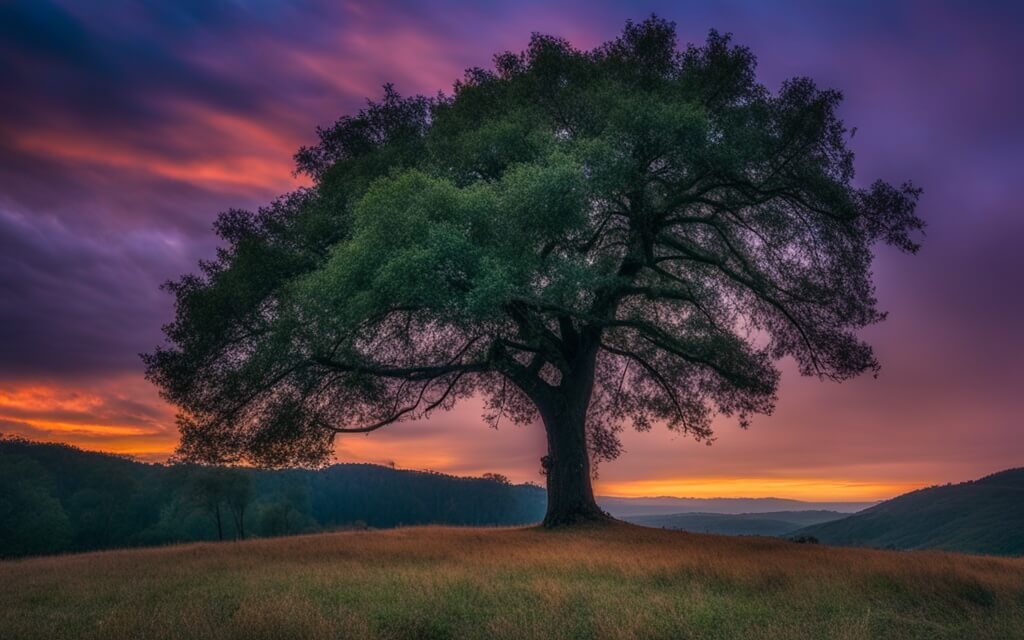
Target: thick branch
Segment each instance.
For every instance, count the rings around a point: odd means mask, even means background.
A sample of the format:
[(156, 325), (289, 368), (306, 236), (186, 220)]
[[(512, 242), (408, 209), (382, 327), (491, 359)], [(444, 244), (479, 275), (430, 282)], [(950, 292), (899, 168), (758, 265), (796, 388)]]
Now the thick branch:
[[(394, 411), (387, 417), (375, 423), (360, 427), (335, 427), (323, 425), (327, 429), (335, 433), (368, 433), (374, 431), (397, 421), (402, 417), (416, 410), (420, 405), (427, 390), (435, 380), (431, 379), (424, 384), (415, 402), (401, 409)], [(461, 372), (454, 376), (440, 397), (426, 406), (423, 410), (424, 415), (444, 403), (465, 373)]]

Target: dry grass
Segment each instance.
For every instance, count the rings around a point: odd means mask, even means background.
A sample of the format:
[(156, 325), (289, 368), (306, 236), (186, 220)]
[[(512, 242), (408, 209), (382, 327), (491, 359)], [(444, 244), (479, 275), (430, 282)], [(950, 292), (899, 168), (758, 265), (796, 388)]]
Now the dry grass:
[(769, 538), (730, 538), (616, 525), (588, 530), (550, 532), (534, 529), (490, 529), (415, 528), (378, 532), (351, 532), (256, 541), (96, 553), (0, 563), (0, 638), (515, 638), (843, 638), (1024, 638), (1024, 560), (987, 558), (943, 553), (901, 553), (799, 545)]

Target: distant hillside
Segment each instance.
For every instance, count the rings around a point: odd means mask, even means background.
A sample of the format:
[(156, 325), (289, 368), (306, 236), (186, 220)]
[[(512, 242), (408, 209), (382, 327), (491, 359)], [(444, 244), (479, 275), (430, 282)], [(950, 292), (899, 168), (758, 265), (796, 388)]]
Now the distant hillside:
[(848, 514), (824, 510), (813, 510), (809, 511), (790, 511), (736, 514), (684, 513), (664, 515), (633, 516), (625, 518), (630, 522), (644, 526), (680, 530), (701, 533), (714, 533), (728, 535), (747, 535), (784, 536), (806, 526), (832, 521), (847, 517)]
[(853, 513), (875, 505), (875, 502), (807, 502), (796, 500), (776, 498), (683, 498), (663, 496), (658, 497), (626, 498), (601, 496), (597, 498), (599, 505), (615, 517), (630, 520), (633, 516), (666, 515), (685, 513), (728, 514), (755, 514), (785, 511), (810, 511), (817, 510)]
[(842, 519), (801, 529), (794, 535), (809, 535), (829, 544), (904, 549), (939, 549), (978, 553), (1009, 555), (1024, 555), (1024, 467), (997, 473), (971, 482), (927, 488), (902, 495), (859, 513)]
[(398, 470), (378, 465), (338, 464), (317, 471), (297, 469), (274, 471), (141, 463), (124, 457), (84, 451), (65, 445), (36, 443), (14, 438), (0, 438), (0, 558), (61, 552), (163, 544), (186, 541), (264, 537), (328, 530), (353, 526), (381, 528), (417, 524), (510, 525), (538, 522), (544, 515), (547, 494), (540, 486), (511, 484), (501, 477), (465, 478), (436, 473)]

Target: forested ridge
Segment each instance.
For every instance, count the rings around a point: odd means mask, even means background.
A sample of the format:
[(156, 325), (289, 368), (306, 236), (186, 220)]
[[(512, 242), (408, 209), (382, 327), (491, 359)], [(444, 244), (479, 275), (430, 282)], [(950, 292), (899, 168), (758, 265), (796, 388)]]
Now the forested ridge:
[(974, 481), (925, 488), (902, 495), (843, 519), (807, 527), (798, 531), (794, 535), (812, 536), (827, 544), (864, 546), (894, 549), (939, 549), (962, 552), (1018, 556), (1024, 555), (1024, 468), (1015, 468), (992, 474)]
[(67, 445), (45, 444), (9, 437), (0, 439), (0, 557), (7, 557), (208, 540), (275, 536), (352, 527), (382, 528), (429, 523), (464, 525), (510, 525), (540, 521), (546, 505), (544, 490), (534, 485), (513, 485), (497, 473), (468, 479), (434, 472), (408, 471), (372, 464), (337, 464), (318, 470), (297, 469), (269, 470), (142, 463), (123, 456), (84, 451)]

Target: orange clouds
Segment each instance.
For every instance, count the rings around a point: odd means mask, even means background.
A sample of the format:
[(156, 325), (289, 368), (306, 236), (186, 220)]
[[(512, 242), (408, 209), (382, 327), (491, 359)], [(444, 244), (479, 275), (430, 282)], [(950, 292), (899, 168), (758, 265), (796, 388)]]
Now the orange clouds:
[[(276, 194), (291, 190), (305, 183), (291, 176), (293, 165), (290, 152), (282, 152), (282, 141), (252, 122), (222, 114), (207, 113), (205, 121), (199, 120), (175, 134), (190, 139), (227, 138), (220, 153), (175, 156), (169, 153), (134, 145), (129, 141), (119, 141), (82, 132), (59, 132), (37, 131), (23, 134), (15, 138), (15, 146), (23, 152), (117, 172), (136, 172), (192, 184), (199, 184), (215, 190), (242, 192), (263, 191)], [(238, 152), (233, 152), (231, 139), (245, 138), (248, 142), (238, 144)], [(293, 144), (287, 147), (293, 151), (299, 145)]]
[(172, 413), (158, 398), (150, 386), (142, 380), (127, 376), (83, 385), (57, 385), (4, 383), (0, 388), (0, 431), (7, 435), (16, 435), (35, 440), (68, 443), (82, 448), (132, 455), (145, 459), (164, 460), (173, 450), (177, 442)]

